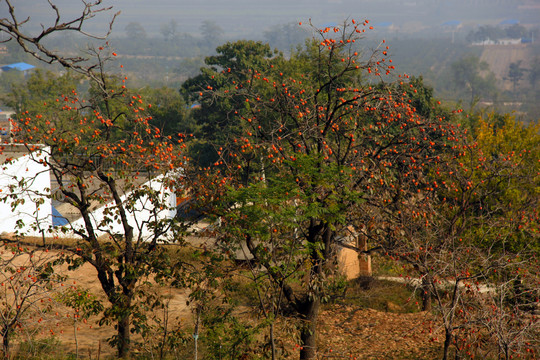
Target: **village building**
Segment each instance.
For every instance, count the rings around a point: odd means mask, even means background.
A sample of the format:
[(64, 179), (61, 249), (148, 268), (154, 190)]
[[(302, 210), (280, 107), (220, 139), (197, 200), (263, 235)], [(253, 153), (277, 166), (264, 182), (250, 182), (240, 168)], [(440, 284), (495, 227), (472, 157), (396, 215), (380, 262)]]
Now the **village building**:
[[(28, 146), (20, 144), (5, 144), (0, 147), (0, 215), (0, 235), (9, 236), (20, 234), (27, 236), (50, 237), (74, 237), (74, 229), (85, 232), (85, 224), (79, 213), (57, 195), (59, 188), (44, 160), (48, 159), (48, 148), (35, 145), (35, 151), (29, 153)], [(129, 224), (134, 228), (135, 237), (150, 238), (153, 234), (147, 223), (147, 219), (165, 219), (174, 217), (176, 213), (176, 195), (161, 181), (162, 177), (158, 177), (150, 180), (141, 181), (141, 187), (146, 187), (158, 192), (166, 206), (157, 210), (147, 196), (138, 197), (128, 213)], [(122, 233), (123, 229), (120, 223), (115, 221), (102, 221), (107, 217), (111, 217), (110, 213), (114, 206), (112, 202), (104, 204), (96, 204), (91, 213), (92, 225), (99, 235)], [(130, 192), (121, 195), (122, 202), (132, 201)], [(63, 226), (69, 231), (60, 231)]]

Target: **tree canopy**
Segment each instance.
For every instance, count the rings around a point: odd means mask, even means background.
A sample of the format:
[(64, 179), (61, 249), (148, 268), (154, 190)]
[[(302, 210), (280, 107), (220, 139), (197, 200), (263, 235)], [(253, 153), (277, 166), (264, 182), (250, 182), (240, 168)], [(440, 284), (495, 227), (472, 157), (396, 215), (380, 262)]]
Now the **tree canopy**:
[[(202, 111), (212, 111), (217, 103), (230, 108), (228, 123), (234, 123), (235, 131), (217, 152), (218, 158), (208, 172), (214, 174), (196, 196), (213, 201), (214, 216), (220, 216), (220, 242), (233, 254), (243, 243), (275, 289), (275, 301), (300, 320), (299, 331), (303, 347), (300, 358), (314, 359), (317, 352), (316, 337), (317, 319), (321, 303), (327, 298), (326, 288), (337, 254), (349, 227), (368, 238), (372, 246), (391, 250), (400, 243), (402, 229), (396, 221), (404, 210), (424, 213), (427, 200), (432, 198), (428, 173), (443, 161), (442, 153), (455, 151), (461, 142), (460, 130), (436, 111), (428, 89), (414, 87), (422, 82), (399, 76), (397, 81), (384, 81), (394, 68), (385, 44), (372, 53), (362, 54), (357, 43), (368, 22), (353, 23), (318, 30), (319, 40), (292, 54), (290, 60), (278, 59), (283, 63), (265, 63), (266, 67), (236, 68), (236, 72), (226, 67), (212, 78), (220, 81), (201, 89), (201, 98), (212, 99), (210, 108), (203, 101)], [(423, 95), (415, 98), (420, 90)]]

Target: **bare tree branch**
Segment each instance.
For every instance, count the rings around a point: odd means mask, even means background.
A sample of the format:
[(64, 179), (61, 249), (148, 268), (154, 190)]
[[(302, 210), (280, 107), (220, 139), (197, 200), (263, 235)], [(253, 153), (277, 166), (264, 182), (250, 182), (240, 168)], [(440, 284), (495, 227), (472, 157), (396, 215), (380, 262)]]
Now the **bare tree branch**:
[(69, 56), (65, 54), (61, 54), (49, 48), (43, 44), (43, 40), (50, 35), (66, 31), (79, 33), (90, 38), (101, 40), (105, 40), (111, 33), (113, 24), (120, 12), (114, 13), (112, 18), (108, 25), (107, 32), (103, 35), (98, 35), (87, 32), (83, 29), (86, 22), (98, 13), (110, 11), (113, 7), (101, 7), (102, 0), (98, 0), (91, 2), (82, 1), (84, 8), (79, 16), (71, 20), (63, 21), (62, 17), (58, 8), (51, 0), (47, 0), (51, 8), (55, 14), (55, 19), (52, 25), (48, 26), (41, 25), (42, 30), (37, 34), (32, 34), (23, 30), (23, 25), (28, 24), (30, 20), (30, 16), (21, 21), (16, 17), (15, 8), (11, 0), (3, 0), (8, 8), (9, 16), (0, 19), (0, 31), (4, 32), (8, 34), (8, 39), (0, 42), (16, 41), (23, 50), (39, 60), (49, 64), (58, 63), (66, 68), (85, 75), (89, 73), (93, 65), (84, 64), (88, 61), (88, 57), (78, 56)]

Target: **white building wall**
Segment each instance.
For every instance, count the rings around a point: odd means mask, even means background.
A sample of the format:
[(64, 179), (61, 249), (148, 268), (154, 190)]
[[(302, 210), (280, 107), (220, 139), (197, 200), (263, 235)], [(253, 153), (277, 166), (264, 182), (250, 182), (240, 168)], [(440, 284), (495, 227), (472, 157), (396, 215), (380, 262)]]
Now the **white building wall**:
[[(49, 195), (51, 184), (49, 168), (40, 163), (40, 159), (44, 159), (46, 151), (42, 152), (38, 150), (31, 155), (26, 154), (0, 167), (0, 234), (12, 234), (17, 233), (28, 236), (43, 236), (50, 237), (55, 236), (69, 238), (75, 237), (73, 229), (86, 232), (83, 218), (74, 221), (64, 227), (65, 232), (59, 227), (53, 228), (52, 203)], [(128, 213), (128, 222), (134, 229), (134, 236), (147, 240), (151, 239), (154, 234), (148, 222), (171, 219), (176, 215), (176, 195), (164, 186), (162, 176), (144, 183), (141, 187), (147, 187), (156, 191), (159, 195), (161, 208), (156, 208), (147, 195), (133, 201), (131, 193), (122, 196), (122, 202), (135, 201), (132, 211)], [(108, 233), (123, 235), (124, 231), (119, 216), (115, 216), (115, 206), (112, 202), (94, 211), (91, 215), (92, 225), (99, 237)], [(11, 209), (14, 202), (19, 202), (15, 209)]]
[[(48, 196), (50, 189), (50, 174), (48, 168), (38, 161), (45, 158), (45, 153), (38, 150), (33, 154), (33, 158), (29, 155), (24, 155), (0, 167), (0, 234), (5, 233), (10, 234), (16, 232), (30, 236), (41, 236), (42, 232), (48, 230), (52, 225), (52, 212), (51, 201)], [(19, 202), (15, 209), (11, 209), (14, 202)]]
[[(137, 199), (131, 212), (127, 212), (128, 222), (134, 229), (134, 234), (135, 238), (141, 237), (143, 241), (151, 240), (155, 232), (148, 226), (148, 222), (171, 219), (176, 215), (176, 197), (174, 193), (165, 187), (163, 183), (163, 176), (144, 183), (141, 187), (147, 187), (156, 191), (159, 193), (160, 203), (164, 205), (162, 208), (156, 208), (147, 195)], [(124, 230), (115, 206), (113, 203), (109, 203), (93, 211), (91, 215), (93, 229), (95, 229), (98, 236), (106, 235), (107, 233), (118, 234), (124, 234)], [(80, 218), (65, 227), (78, 230), (86, 233), (84, 219)], [(121, 197), (123, 204), (131, 200), (132, 192)], [(64, 237), (73, 237), (73, 233), (69, 231), (65, 233), (58, 232), (57, 236)]]

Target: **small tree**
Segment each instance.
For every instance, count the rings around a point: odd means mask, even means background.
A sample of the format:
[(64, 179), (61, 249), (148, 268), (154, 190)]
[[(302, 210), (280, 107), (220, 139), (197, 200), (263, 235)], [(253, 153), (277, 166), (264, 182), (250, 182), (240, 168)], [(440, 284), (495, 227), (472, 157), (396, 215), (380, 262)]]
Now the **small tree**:
[(204, 20), (201, 24), (199, 28), (203, 40), (205, 44), (208, 48), (213, 50), (217, 44), (221, 43), (222, 33), (223, 35), (223, 29), (218, 25), (214, 22), (209, 20)]
[(0, 249), (0, 335), (2, 339), (2, 353), (4, 359), (10, 359), (10, 348), (11, 340), (17, 329), (30, 326), (31, 319), (39, 319), (38, 322), (43, 321), (53, 304), (53, 289), (55, 284), (63, 279), (54, 270), (54, 266), (60, 259), (45, 250), (33, 250), (12, 244), (4, 243)]
[(533, 60), (531, 64), (531, 68), (527, 70), (529, 71), (528, 79), (530, 84), (534, 91), (536, 89), (537, 83), (540, 78), (540, 59), (537, 55)]
[(147, 36), (146, 31), (144, 28), (140, 23), (136, 22), (131, 22), (126, 25), (125, 29), (126, 37), (131, 40), (134, 41), (145, 41)]
[[(51, 34), (69, 31), (84, 32), (83, 26), (89, 18), (111, 8), (100, 8), (101, 0), (86, 4), (80, 17), (66, 22), (62, 19), (58, 8), (49, 2), (57, 18), (51, 27), (43, 27), (40, 33), (31, 35), (25, 32), (10, 1), (6, 1), (10, 16), (0, 20), (0, 28), (4, 31), (25, 50), (37, 58), (48, 63), (58, 62), (64, 67), (84, 76), (90, 83), (89, 97), (85, 98), (77, 93), (76, 89), (62, 94), (51, 103), (45, 104), (43, 114), (25, 114), (13, 122), (15, 141), (27, 147), (30, 158), (45, 168), (58, 185), (58, 191), (65, 200), (80, 215), (80, 219), (71, 221), (59, 229), (48, 228), (50, 235), (75, 237), (81, 240), (69, 250), (76, 256), (65, 259), (74, 267), (88, 261), (96, 270), (98, 279), (110, 305), (105, 311), (104, 321), (114, 321), (117, 332), (112, 341), (117, 347), (119, 357), (129, 357), (131, 330), (139, 331), (144, 320), (136, 300), (146, 295), (137, 286), (148, 277), (174, 273), (176, 269), (168, 264), (168, 253), (157, 244), (161, 241), (177, 241), (180, 228), (174, 218), (176, 203), (174, 193), (175, 186), (181, 184), (180, 169), (186, 160), (180, 153), (183, 146), (183, 135), (164, 135), (159, 128), (150, 125), (151, 117), (146, 113), (149, 107), (139, 95), (128, 92), (125, 85), (126, 78), (121, 79), (106, 73), (105, 66), (117, 55), (108, 49), (107, 44), (89, 49), (84, 57), (59, 54), (43, 45), (43, 40)], [(15, 200), (31, 179), (21, 179), (6, 196)], [(51, 199), (50, 189), (46, 188), (34, 194), (41, 199)], [(48, 226), (39, 223), (41, 229)]]
[(512, 82), (513, 88), (514, 93), (519, 83), (523, 78), (524, 77), (525, 69), (521, 67), (521, 59), (520, 61), (511, 63), (509, 66), (507, 78)]
[(71, 308), (75, 312), (70, 316), (73, 320), (75, 347), (75, 356), (77, 360), (79, 357), (79, 347), (77, 335), (80, 320), (86, 323), (88, 318), (91, 316), (99, 314), (103, 310), (103, 306), (96, 296), (92, 294), (88, 291), (79, 287), (71, 286), (70, 288), (61, 293), (58, 297), (59, 302)]
[(162, 24), (160, 28), (160, 32), (163, 36), (165, 41), (174, 41), (176, 37), (178, 34), (178, 23), (175, 19), (171, 19), (169, 22), (165, 23)]

